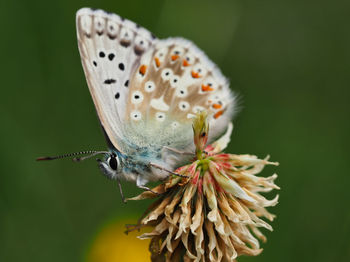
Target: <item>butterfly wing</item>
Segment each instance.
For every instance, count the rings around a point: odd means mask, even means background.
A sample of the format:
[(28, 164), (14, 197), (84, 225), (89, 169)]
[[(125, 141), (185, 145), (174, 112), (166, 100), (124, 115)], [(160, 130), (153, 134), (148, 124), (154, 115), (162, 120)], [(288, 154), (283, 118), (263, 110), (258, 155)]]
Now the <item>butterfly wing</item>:
[(175, 166), (180, 160), (174, 156), (173, 152), (164, 150), (164, 146), (184, 151), (193, 150), (192, 116), (200, 110), (206, 110), (211, 113), (209, 123), (211, 127), (209, 141), (223, 132), (231, 119), (235, 103), (234, 97), (230, 91), (228, 82), (214, 64), (192, 42), (179, 38), (172, 38), (164, 40), (158, 40), (148, 31), (114, 14), (109, 14), (100, 10), (94, 11), (86, 7), (77, 12), (77, 33), (80, 53), (84, 70), (88, 84), (100, 121), (109, 139), (115, 148), (126, 154), (141, 152), (147, 152), (146, 156), (140, 155), (141, 161), (147, 162), (150, 155), (157, 156), (162, 149), (161, 159), (169, 166)]
[(126, 104), (128, 99), (130, 77), (139, 65), (142, 55), (150, 49), (157, 40), (152, 35), (149, 31), (139, 27), (134, 23), (128, 20), (122, 18), (114, 14), (109, 14), (101, 10), (94, 10), (87, 8), (82, 8), (77, 13), (76, 18), (78, 45), (85, 74), (89, 88), (101, 123), (107, 135), (113, 146), (122, 152), (127, 151), (128, 145), (123, 144), (125, 133), (124, 125), (123, 125), (126, 108)]
[(231, 119), (235, 106), (235, 99), (229, 88), (228, 81), (221, 73), (214, 63), (209, 60), (206, 55), (191, 42), (180, 38), (171, 38), (158, 41), (155, 46), (142, 56), (139, 67), (131, 76), (130, 89), (125, 119), (129, 122), (129, 133), (133, 140), (144, 146), (151, 141), (156, 145), (165, 146), (184, 151), (193, 150), (193, 143), (192, 118), (197, 111), (205, 110), (209, 112), (210, 137), (209, 142), (225, 131)]

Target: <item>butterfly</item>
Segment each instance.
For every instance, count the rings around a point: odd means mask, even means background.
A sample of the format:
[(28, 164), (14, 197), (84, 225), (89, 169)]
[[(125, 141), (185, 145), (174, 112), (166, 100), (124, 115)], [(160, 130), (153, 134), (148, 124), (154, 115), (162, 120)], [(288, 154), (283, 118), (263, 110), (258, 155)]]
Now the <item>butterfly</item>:
[(173, 170), (189, 158), (188, 152), (193, 152), (194, 148), (193, 142), (192, 119), (197, 112), (205, 110), (210, 114), (209, 124), (211, 129), (209, 142), (224, 132), (230, 122), (235, 108), (235, 98), (229, 87), (228, 81), (213, 62), (196, 46), (188, 40), (180, 38), (157, 39), (152, 33), (136, 24), (115, 14), (83, 7), (76, 14), (77, 39), (82, 63), (88, 86), (108, 145), (109, 151), (91, 151), (92, 155), (103, 153), (105, 158), (97, 161), (101, 170), (108, 178), (117, 180), (121, 191), (120, 179), (135, 182), (139, 188), (150, 190), (146, 185), (149, 181), (160, 181), (174, 174)]

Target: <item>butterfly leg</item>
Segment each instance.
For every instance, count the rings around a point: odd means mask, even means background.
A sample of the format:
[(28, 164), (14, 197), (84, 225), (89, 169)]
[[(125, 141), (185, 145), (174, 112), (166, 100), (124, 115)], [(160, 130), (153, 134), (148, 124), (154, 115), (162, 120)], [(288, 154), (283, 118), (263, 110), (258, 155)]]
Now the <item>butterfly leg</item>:
[(192, 156), (196, 155), (192, 152), (181, 151), (174, 148), (168, 147), (169, 146), (164, 146), (162, 147), (170, 151), (174, 152), (178, 154), (185, 155), (194, 155)]
[(126, 203), (127, 201), (125, 199), (122, 189), (121, 182), (120, 182), (119, 178), (115, 179), (117, 180), (118, 185), (121, 196), (123, 202)]
[(182, 175), (175, 172), (169, 170), (165, 168), (154, 163), (150, 162), (149, 165), (156, 168), (169, 173), (173, 175), (185, 178), (188, 178), (188, 176)]
[(148, 182), (144, 180), (141, 176), (142, 175), (138, 175), (136, 181), (136, 185), (137, 187), (142, 189), (146, 191), (149, 191), (157, 195), (158, 195), (160, 194), (156, 192), (149, 188), (150, 187), (145, 186), (145, 183)]

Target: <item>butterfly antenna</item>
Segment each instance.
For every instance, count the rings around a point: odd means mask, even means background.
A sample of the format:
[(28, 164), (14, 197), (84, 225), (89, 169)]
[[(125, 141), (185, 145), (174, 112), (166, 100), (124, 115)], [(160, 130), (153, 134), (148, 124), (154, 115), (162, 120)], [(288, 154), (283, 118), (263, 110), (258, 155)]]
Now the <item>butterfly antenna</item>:
[[(65, 154), (56, 156), (54, 156), (40, 157), (36, 159), (37, 161), (52, 160), (65, 158), (74, 157), (72, 160), (78, 162), (86, 159), (97, 155), (100, 154), (110, 154), (110, 152), (106, 151), (96, 151), (90, 150), (88, 151), (83, 151), (72, 153)], [(80, 157), (75, 157), (76, 156), (83, 155), (87, 155), (85, 154), (89, 154), (88, 156)]]

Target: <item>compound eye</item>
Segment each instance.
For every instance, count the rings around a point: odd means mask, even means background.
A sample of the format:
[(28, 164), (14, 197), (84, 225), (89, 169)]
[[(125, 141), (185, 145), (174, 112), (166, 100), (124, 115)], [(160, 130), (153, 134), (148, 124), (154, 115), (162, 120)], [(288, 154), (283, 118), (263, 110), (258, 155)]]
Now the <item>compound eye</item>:
[(118, 164), (117, 160), (115, 156), (112, 156), (110, 157), (108, 162), (110, 167), (112, 168), (110, 169), (117, 170), (118, 166)]

